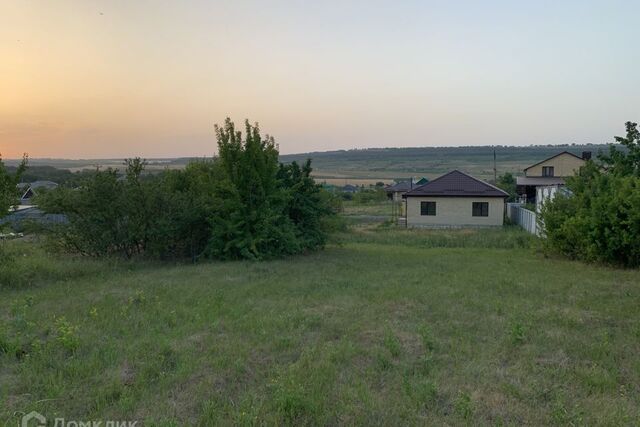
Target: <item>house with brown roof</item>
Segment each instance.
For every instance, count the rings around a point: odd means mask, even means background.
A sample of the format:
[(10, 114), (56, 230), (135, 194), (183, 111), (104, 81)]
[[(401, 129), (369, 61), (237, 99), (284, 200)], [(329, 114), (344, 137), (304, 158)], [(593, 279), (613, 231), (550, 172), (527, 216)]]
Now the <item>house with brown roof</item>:
[(517, 192), (523, 202), (532, 203), (536, 203), (536, 193), (540, 193), (541, 187), (552, 188), (558, 188), (564, 186), (566, 178), (575, 174), (586, 161), (591, 158), (591, 152), (583, 152), (581, 157), (567, 151), (564, 151), (532, 165), (524, 169), (525, 176), (516, 177)]
[(406, 201), (406, 227), (458, 227), (499, 226), (503, 225), (506, 198), (510, 195), (506, 192), (492, 185), (456, 169), (421, 186), (415, 188), (403, 195)]

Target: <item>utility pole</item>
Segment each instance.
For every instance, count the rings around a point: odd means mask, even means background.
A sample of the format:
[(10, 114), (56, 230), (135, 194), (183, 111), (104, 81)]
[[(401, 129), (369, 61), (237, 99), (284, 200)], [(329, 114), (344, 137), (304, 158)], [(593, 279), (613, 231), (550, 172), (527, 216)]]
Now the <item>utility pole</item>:
[(496, 151), (494, 148), (493, 153), (493, 161), (494, 165), (493, 169), (494, 173), (494, 184), (498, 183), (497, 182), (497, 175), (496, 158)]

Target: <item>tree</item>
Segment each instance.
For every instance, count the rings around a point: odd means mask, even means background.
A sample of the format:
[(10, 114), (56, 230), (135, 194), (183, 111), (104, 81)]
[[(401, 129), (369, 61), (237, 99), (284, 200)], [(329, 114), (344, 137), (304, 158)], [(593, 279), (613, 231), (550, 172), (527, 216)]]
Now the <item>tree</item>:
[(633, 176), (640, 177), (640, 134), (637, 123), (630, 122), (626, 122), (625, 125), (627, 135), (624, 137), (616, 136), (615, 139), (624, 149), (622, 150), (610, 143), (608, 154), (602, 154), (598, 157), (602, 163), (603, 169), (611, 173), (622, 176)]
[(516, 180), (514, 176), (509, 171), (498, 177), (497, 181), (496, 186), (505, 191), (509, 194), (508, 202), (513, 202), (516, 198)]
[(278, 151), (274, 140), (271, 136), (261, 137), (258, 124), (252, 125), (246, 120), (244, 140), (241, 131), (236, 131), (234, 123), (227, 117), (223, 127), (216, 126), (216, 134), (218, 142), (220, 166), (224, 174), (223, 180), (217, 186), (218, 201), (217, 212), (212, 218), (212, 234), (210, 244), (210, 252), (215, 258), (232, 259), (242, 258), (257, 259), (296, 253), (302, 249), (296, 236), (294, 224), (286, 213), (289, 194), (278, 184)]
[(332, 215), (335, 211), (322, 194), (322, 185), (316, 184), (311, 175), (311, 160), (307, 159), (301, 168), (295, 161), (288, 165), (281, 164), (278, 173), (279, 184), (287, 194), (286, 199), (288, 200), (286, 208), (288, 216), (291, 220), (296, 230), (296, 236), (301, 242), (301, 247), (305, 249), (315, 249), (321, 247), (326, 243), (327, 235), (322, 224), (323, 218)]
[(137, 256), (165, 259), (189, 257), (194, 260), (204, 257), (219, 259), (260, 259), (284, 256), (322, 247), (326, 240), (325, 219), (335, 213), (331, 199), (323, 196), (323, 190), (312, 180), (310, 160), (301, 167), (297, 164), (284, 165), (278, 164), (278, 152), (273, 138), (261, 136), (257, 125), (252, 126), (246, 121), (246, 134), (236, 131), (233, 123), (228, 118), (223, 127), (216, 127), (219, 155), (217, 159), (192, 162), (183, 170), (169, 170), (155, 174), (144, 174), (146, 162), (140, 159), (125, 160), (125, 176), (120, 178), (115, 170), (98, 171), (87, 177), (77, 189), (60, 187), (44, 195), (38, 203), (45, 212), (66, 214), (68, 222), (52, 230), (68, 249), (90, 256), (120, 255), (127, 258)]
[(21, 177), (27, 169), (28, 159), (26, 155), (25, 155), (15, 173), (12, 174), (8, 172), (0, 156), (0, 218), (6, 216), (11, 208), (17, 204), (19, 193), (17, 186), (20, 181)]
[(627, 138), (615, 137), (626, 149), (622, 150), (612, 145), (608, 154), (599, 155), (599, 163), (588, 161), (579, 171), (577, 175), (567, 180), (567, 187), (571, 191), (571, 195), (560, 194), (543, 205), (541, 213), (546, 237), (545, 242), (546, 249), (560, 252), (572, 258), (614, 264), (629, 267), (640, 267), (640, 147), (636, 123), (627, 122)]

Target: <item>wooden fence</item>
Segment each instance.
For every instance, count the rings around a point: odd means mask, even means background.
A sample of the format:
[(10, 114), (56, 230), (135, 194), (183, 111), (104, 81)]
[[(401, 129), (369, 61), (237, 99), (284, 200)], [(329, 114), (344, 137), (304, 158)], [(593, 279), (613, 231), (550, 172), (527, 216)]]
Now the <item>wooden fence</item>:
[(513, 222), (519, 225), (524, 229), (530, 233), (538, 236), (540, 232), (537, 221), (537, 217), (536, 213), (524, 208), (521, 203), (507, 203), (507, 217)]

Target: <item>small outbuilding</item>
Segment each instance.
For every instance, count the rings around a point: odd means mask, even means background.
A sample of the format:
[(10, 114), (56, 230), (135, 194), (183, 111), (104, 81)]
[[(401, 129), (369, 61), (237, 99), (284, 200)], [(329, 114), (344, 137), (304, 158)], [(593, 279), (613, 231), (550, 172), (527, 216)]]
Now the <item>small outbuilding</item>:
[(505, 200), (509, 195), (504, 191), (488, 183), (457, 170), (454, 170), (421, 186), (415, 188), (402, 195), (406, 200), (406, 227), (455, 227), (502, 226), (504, 220)]

